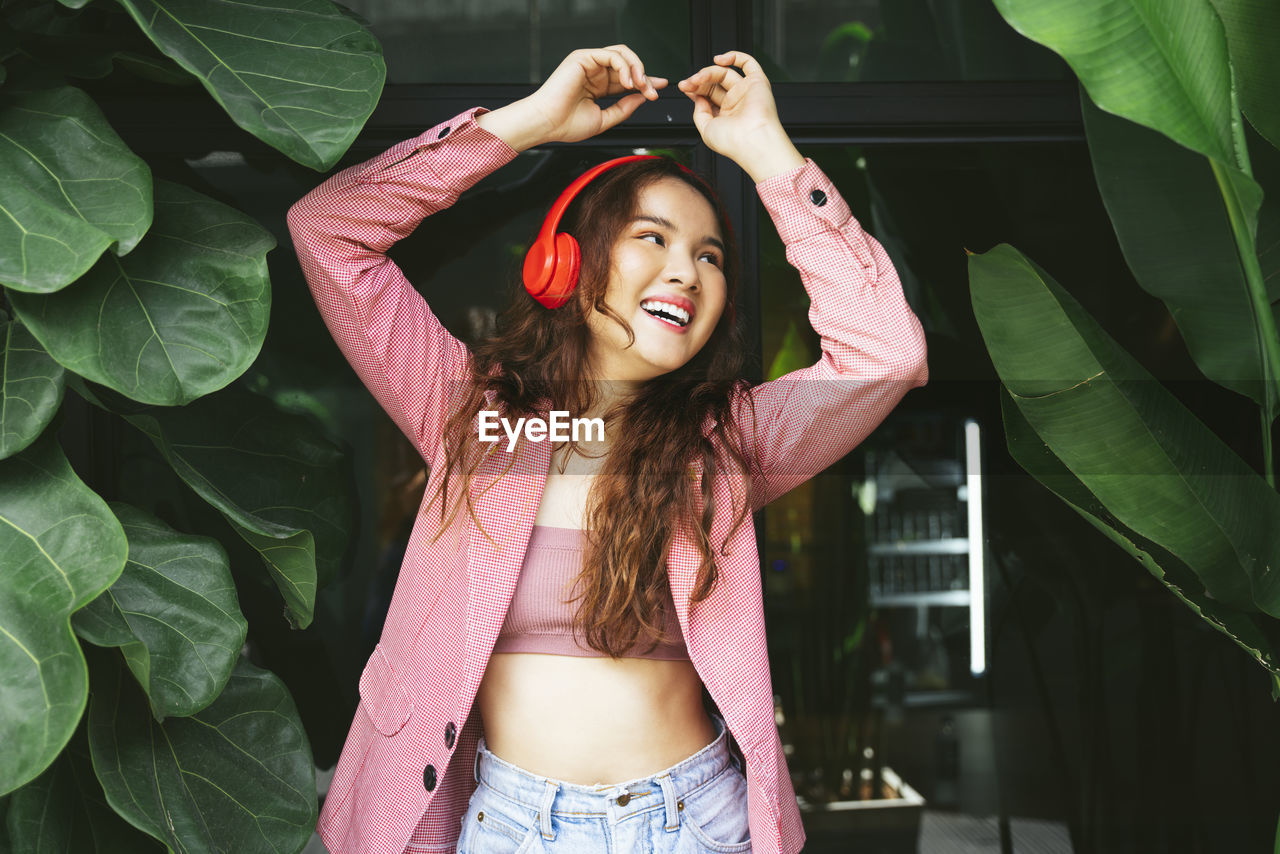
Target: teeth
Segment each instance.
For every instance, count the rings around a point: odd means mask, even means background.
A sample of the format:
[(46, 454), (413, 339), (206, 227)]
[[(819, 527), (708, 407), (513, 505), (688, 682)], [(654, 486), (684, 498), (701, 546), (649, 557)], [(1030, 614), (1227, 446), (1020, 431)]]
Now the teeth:
[(655, 311), (660, 311), (677, 321), (678, 325), (682, 327), (687, 325), (690, 319), (689, 313), (684, 309), (678, 306), (658, 300), (647, 300), (641, 303), (641, 308), (651, 313)]

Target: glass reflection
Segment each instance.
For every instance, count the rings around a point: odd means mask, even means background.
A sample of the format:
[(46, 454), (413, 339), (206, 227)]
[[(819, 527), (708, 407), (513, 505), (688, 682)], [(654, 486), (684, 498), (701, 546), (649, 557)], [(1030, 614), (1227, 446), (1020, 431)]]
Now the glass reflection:
[(1070, 69), (1056, 54), (1016, 33), (1002, 18), (991, 3), (953, 0), (753, 0), (754, 48), (774, 82), (1042, 80), (1071, 79)]
[(634, 48), (655, 75), (684, 76), (690, 63), (689, 4), (676, 0), (498, 0), (350, 0), (345, 5), (362, 17), (383, 45), (390, 83), (539, 83), (574, 49), (624, 42)]

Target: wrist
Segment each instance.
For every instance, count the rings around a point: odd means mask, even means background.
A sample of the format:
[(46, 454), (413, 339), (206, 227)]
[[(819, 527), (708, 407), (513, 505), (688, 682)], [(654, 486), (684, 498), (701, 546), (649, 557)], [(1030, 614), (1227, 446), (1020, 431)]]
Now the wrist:
[(479, 116), (476, 121), (477, 125), (487, 132), (499, 138), (511, 148), (518, 152), (539, 146), (549, 140), (540, 114), (525, 98)]
[(803, 166), (805, 162), (804, 158), (799, 152), (781, 127), (777, 127), (761, 134), (745, 138), (741, 155), (733, 159), (750, 176), (755, 184)]

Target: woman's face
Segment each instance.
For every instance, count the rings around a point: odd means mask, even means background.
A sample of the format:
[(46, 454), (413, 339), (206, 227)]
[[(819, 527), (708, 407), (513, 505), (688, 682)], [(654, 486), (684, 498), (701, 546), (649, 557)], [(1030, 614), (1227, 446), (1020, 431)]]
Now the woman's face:
[(604, 302), (633, 328), (636, 341), (629, 348), (626, 331), (613, 319), (596, 311), (590, 311), (591, 357), (597, 378), (637, 383), (677, 370), (693, 358), (708, 341), (724, 311), (727, 295), (723, 238), (713, 207), (697, 190), (676, 178), (663, 178), (649, 184), (639, 193), (636, 218), (627, 224), (613, 247), (611, 271)]

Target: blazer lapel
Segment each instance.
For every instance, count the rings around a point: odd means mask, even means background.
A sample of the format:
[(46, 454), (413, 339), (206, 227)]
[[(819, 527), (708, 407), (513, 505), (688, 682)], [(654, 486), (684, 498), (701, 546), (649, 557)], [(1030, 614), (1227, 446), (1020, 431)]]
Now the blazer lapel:
[[(695, 542), (689, 538), (681, 526), (677, 525), (674, 532), (672, 547), (668, 555), (668, 581), (672, 591), (676, 614), (692, 660), (696, 665), (699, 659), (701, 637), (695, 637), (689, 623), (689, 603), (701, 559)], [(687, 467), (687, 474), (696, 491), (700, 482), (703, 468), (700, 460), (694, 460)], [(696, 509), (699, 516), (704, 506), (699, 496), (696, 500)]]
[[(763, 621), (750, 616), (762, 612), (761, 591), (754, 530), (749, 516), (733, 537), (730, 555), (720, 554), (721, 538), (727, 534), (735, 500), (740, 503), (745, 497), (729, 491), (727, 478), (721, 477), (714, 486), (718, 521), (712, 537), (720, 573), (717, 586), (709, 598), (693, 606), (699, 618), (691, 621), (689, 602), (701, 560), (696, 542), (677, 526), (668, 562), (668, 573), (677, 615), (692, 662), (744, 752), (766, 742), (770, 732), (759, 725), (761, 720), (772, 724), (772, 715), (759, 711), (764, 708), (772, 709)], [(689, 465), (689, 475), (697, 486), (704, 471), (700, 460)], [(749, 659), (754, 652), (767, 663), (763, 672), (744, 662), (744, 653)], [(700, 498), (696, 501), (698, 515), (702, 513), (703, 503)]]
[(514, 451), (507, 452), (505, 437), (496, 444), (479, 467), (470, 488), (476, 518), (466, 515), (469, 536), (467, 581), (468, 587), (464, 675), (466, 696), (472, 699), (479, 686), (514, 592), (548, 473), (550, 461), (550, 442), (520, 439)]

